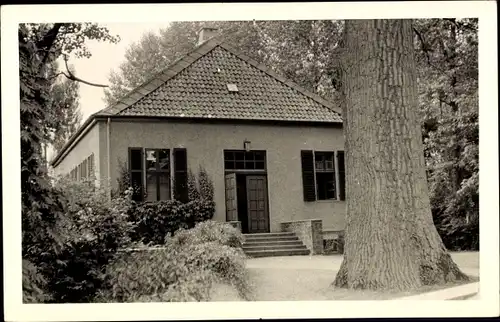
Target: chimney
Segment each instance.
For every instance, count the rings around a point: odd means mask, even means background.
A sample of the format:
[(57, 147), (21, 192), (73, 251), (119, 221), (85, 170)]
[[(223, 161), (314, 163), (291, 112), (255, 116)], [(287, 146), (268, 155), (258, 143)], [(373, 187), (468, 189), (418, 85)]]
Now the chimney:
[(207, 27), (203, 27), (199, 30), (198, 35), (198, 41), (197, 45), (202, 45), (200, 44), (204, 43), (217, 35), (218, 28)]

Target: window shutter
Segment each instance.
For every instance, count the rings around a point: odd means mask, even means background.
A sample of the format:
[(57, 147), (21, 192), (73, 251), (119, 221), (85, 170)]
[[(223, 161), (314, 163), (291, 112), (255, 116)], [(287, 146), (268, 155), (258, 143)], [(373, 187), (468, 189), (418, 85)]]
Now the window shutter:
[(174, 166), (174, 199), (178, 200), (182, 202), (188, 202), (187, 174), (187, 153), (186, 149), (182, 148), (173, 148)]
[(338, 151), (337, 154), (337, 158), (339, 177), (339, 199), (341, 200), (345, 200), (345, 168), (344, 151)]
[(130, 185), (133, 189), (132, 199), (135, 201), (143, 201), (144, 195), (144, 187), (143, 183), (144, 171), (144, 167), (143, 148), (129, 148), (129, 161), (130, 181)]
[(302, 172), (303, 186), (304, 201), (315, 201), (316, 199), (314, 168), (314, 156), (313, 151), (309, 150), (302, 150), (301, 153)]

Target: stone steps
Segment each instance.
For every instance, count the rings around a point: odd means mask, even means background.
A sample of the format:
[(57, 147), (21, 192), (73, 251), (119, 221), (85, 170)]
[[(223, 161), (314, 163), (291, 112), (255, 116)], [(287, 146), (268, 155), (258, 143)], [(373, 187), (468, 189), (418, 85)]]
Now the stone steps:
[(244, 234), (245, 241), (243, 245), (243, 250), (247, 256), (252, 257), (286, 256), (301, 255), (307, 255), (311, 252), (293, 232), (285, 232), (283, 233), (270, 233), (248, 234)]
[(247, 256), (255, 258), (260, 257), (282, 256), (297, 256), (301, 255), (301, 256), (310, 254), (310, 251), (307, 249), (287, 249), (279, 250), (273, 249), (275, 250), (271, 250), (249, 251), (244, 251)]

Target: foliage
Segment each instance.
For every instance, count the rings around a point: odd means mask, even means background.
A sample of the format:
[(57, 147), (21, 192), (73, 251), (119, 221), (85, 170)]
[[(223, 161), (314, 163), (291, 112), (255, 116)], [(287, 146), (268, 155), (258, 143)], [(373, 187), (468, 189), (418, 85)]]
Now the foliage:
[(201, 198), (197, 182), (196, 177), (190, 168), (189, 170), (188, 168), (187, 186), (188, 184), (188, 199), (191, 200), (195, 200)]
[(120, 41), (120, 37), (109, 34), (109, 29), (96, 23), (86, 23), (57, 23), (49, 24), (29, 23), (21, 25), (28, 31), (27, 36), (32, 41), (42, 45), (48, 44), (48, 41), (53, 41), (49, 45), (46, 52), (56, 58), (62, 54), (74, 54), (79, 58), (88, 58), (92, 55), (85, 43), (89, 40), (105, 41), (112, 43), (116, 43)]
[[(64, 246), (63, 237), (58, 230), (58, 226), (64, 219), (66, 204), (61, 191), (52, 187), (46, 171), (46, 162), (43, 157), (43, 147), (51, 143), (52, 132), (58, 127), (58, 121), (51, 107), (50, 90), (52, 83), (51, 74), (55, 61), (63, 52), (67, 53), (76, 52), (84, 50), (84, 40), (89, 39), (104, 39), (110, 40), (106, 30), (100, 29), (96, 24), (20, 24), (18, 31), (19, 49), (21, 149), (22, 229), (22, 257), (33, 265), (23, 269), (23, 286), (25, 293), (30, 294), (30, 288), (34, 290), (31, 281), (39, 281), (46, 280), (49, 285), (52, 281), (46, 274), (46, 269), (52, 264), (49, 259), (62, 252)], [(34, 296), (28, 295), (29, 300), (43, 300), (42, 297)]]
[(130, 185), (130, 172), (127, 164), (128, 163), (121, 160), (118, 160), (118, 174), (117, 181), (118, 187), (116, 191), (113, 191), (113, 195), (117, 195), (115, 194), (121, 195), (131, 188)]
[(59, 152), (68, 140), (77, 130), (80, 125), (82, 119), (82, 115), (79, 109), (79, 83), (66, 79), (57, 82), (51, 86), (49, 94), (50, 96), (50, 104), (49, 111), (55, 114), (52, 116), (59, 121), (59, 126), (54, 129), (52, 144), (56, 152)]
[[(219, 281), (233, 285), (238, 289), (241, 295), (246, 297), (248, 293), (247, 275), (245, 265), (245, 256), (241, 248), (230, 247), (215, 240), (209, 241), (203, 238), (206, 234), (208, 227), (204, 222), (205, 230), (197, 227), (190, 232), (180, 231), (173, 237), (168, 239), (165, 247), (140, 250), (132, 253), (124, 253), (113, 264), (109, 266), (106, 274), (108, 288), (101, 293), (99, 301), (116, 301), (120, 302), (153, 301), (206, 301), (210, 299), (210, 291), (213, 283)], [(220, 231), (227, 231), (227, 228), (215, 227), (224, 223), (213, 224), (213, 233)], [(193, 236), (187, 239), (186, 235)]]
[(107, 195), (104, 190), (97, 189), (88, 182), (70, 182), (61, 178), (56, 184), (64, 193), (68, 201), (68, 205), (65, 220), (60, 222), (58, 229), (64, 239), (64, 247), (62, 251), (47, 258), (44, 267), (45, 274), (48, 278), (48, 286), (54, 302), (87, 302), (92, 300), (102, 283), (103, 270), (109, 261), (113, 259), (118, 249), (130, 244), (129, 235), (133, 228), (133, 224), (128, 219), (128, 212), (131, 205), (130, 192), (109, 201)]
[(192, 228), (198, 223), (213, 218), (215, 210), (215, 205), (212, 200), (200, 199), (192, 200), (187, 203), (182, 203), (177, 200), (173, 200), (153, 202), (146, 202), (137, 204), (130, 212), (130, 218), (136, 227), (131, 234), (132, 241), (141, 241), (147, 244), (163, 244), (165, 237), (182, 228)]
[(241, 248), (243, 244), (244, 240), (243, 236), (240, 231), (229, 224), (225, 223), (220, 223), (210, 220), (198, 223), (194, 228), (188, 230), (182, 229), (176, 232), (173, 242), (181, 245), (201, 243), (214, 242), (231, 247)]
[(447, 248), (455, 250), (459, 249), (478, 250), (479, 187), (478, 182), (478, 153), (479, 135), (478, 112), (478, 42), (477, 33), (478, 23), (477, 19), (422, 19), (415, 22), (417, 57), (419, 77), (419, 103), (423, 118), (423, 134), (432, 209), (435, 223)]
[(209, 200), (214, 200), (214, 186), (212, 181), (208, 174), (204, 168), (200, 166), (198, 173), (199, 194), (202, 199)]
[(51, 297), (47, 294), (46, 287), (47, 283), (43, 276), (39, 273), (37, 268), (34, 264), (27, 260), (22, 260), (22, 274), (23, 282), (22, 280), (23, 290), (23, 303), (40, 303), (48, 301)]

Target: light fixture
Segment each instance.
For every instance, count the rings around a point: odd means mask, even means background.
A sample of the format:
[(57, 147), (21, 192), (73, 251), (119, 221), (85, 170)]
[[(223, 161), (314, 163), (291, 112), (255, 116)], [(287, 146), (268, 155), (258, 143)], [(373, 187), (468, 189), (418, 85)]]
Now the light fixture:
[(251, 148), (251, 143), (250, 141), (245, 139), (244, 144), (244, 148), (246, 152), (250, 152)]

